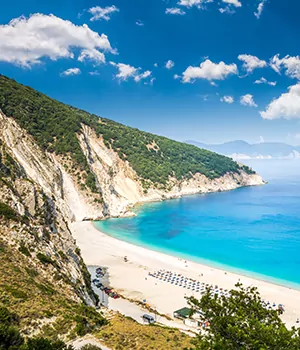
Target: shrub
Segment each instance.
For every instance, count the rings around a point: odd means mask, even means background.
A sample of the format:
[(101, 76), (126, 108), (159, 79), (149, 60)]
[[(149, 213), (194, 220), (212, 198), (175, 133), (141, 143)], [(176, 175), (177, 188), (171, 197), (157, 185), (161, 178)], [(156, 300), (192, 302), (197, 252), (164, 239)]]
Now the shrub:
[(56, 292), (51, 286), (43, 284), (36, 284), (36, 285), (40, 291), (44, 294), (51, 296), (55, 294)]
[(25, 267), (25, 269), (29, 276), (33, 278), (37, 277), (39, 273), (34, 269)]
[(23, 291), (19, 289), (14, 288), (9, 285), (5, 285), (5, 288), (7, 292), (8, 292), (14, 297), (18, 299), (23, 299), (23, 300), (27, 299), (27, 294)]
[(25, 256), (30, 257), (31, 255), (31, 254), (26, 246), (22, 243), (19, 248), (19, 251), (25, 255)]
[(40, 253), (39, 254), (38, 252), (37, 257), (40, 261), (41, 263), (46, 265), (49, 264), (53, 264), (54, 262), (51, 258), (44, 254)]
[(17, 212), (14, 210), (8, 205), (2, 202), (0, 202), (0, 218), (10, 220), (19, 221), (20, 219), (20, 218)]
[(3, 350), (67, 350), (73, 350), (73, 347), (67, 345), (63, 342), (59, 340), (52, 342), (49, 340), (41, 337), (37, 338), (28, 338), (25, 344), (23, 336), (22, 337), (18, 328), (19, 324), (18, 316), (10, 312), (6, 307), (0, 306), (0, 349)]
[(79, 350), (101, 350), (101, 348), (95, 345), (89, 344), (86, 345), (80, 348), (82, 349)]

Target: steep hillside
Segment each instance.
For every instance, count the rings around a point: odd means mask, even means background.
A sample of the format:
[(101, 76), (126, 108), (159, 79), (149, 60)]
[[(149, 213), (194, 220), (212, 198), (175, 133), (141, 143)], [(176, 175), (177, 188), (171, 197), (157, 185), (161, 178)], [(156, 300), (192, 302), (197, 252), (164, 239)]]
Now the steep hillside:
[(37, 334), (46, 331), (46, 326), (53, 331), (53, 336), (58, 328), (61, 336), (75, 336), (81, 332), (86, 332), (104, 323), (104, 318), (91, 307), (97, 301), (91, 289), (89, 274), (69, 229), (65, 219), (55, 202), (55, 197), (47, 195), (41, 186), (34, 182), (28, 175), (25, 168), (15, 159), (12, 153), (0, 137), (0, 302), (0, 306), (4, 305), (11, 311), (18, 314), (23, 334)]
[(49, 195), (54, 195), (58, 206), (68, 219), (79, 220), (126, 214), (128, 207), (138, 202), (168, 198), (192, 193), (227, 190), (242, 186), (261, 184), (262, 180), (254, 171), (233, 161), (229, 158), (202, 149), (148, 133), (102, 118), (63, 104), (3, 76), (0, 76), (0, 101), (2, 134), (6, 142), (32, 179), (41, 185)]
[[(86, 184), (95, 192), (94, 182), (87, 166), (87, 161), (83, 154), (78, 141), (77, 135), (82, 129), (82, 124), (93, 128), (98, 136), (102, 137), (106, 146), (116, 151), (121, 159), (128, 161), (139, 177), (160, 184), (166, 184), (170, 176), (180, 180), (185, 177), (198, 173), (202, 173), (209, 178), (214, 178), (224, 175), (227, 171), (238, 172), (242, 168), (230, 159), (205, 150), (199, 150), (194, 147), (141, 131), (123, 125), (85, 112), (60, 103), (32, 89), (19, 84), (0, 75), (0, 108), (8, 117), (12, 116), (15, 120), (35, 138), (38, 144), (42, 149), (64, 155), (69, 154), (77, 165), (80, 165), (82, 170), (86, 170)], [(252, 173), (247, 167), (243, 169)]]

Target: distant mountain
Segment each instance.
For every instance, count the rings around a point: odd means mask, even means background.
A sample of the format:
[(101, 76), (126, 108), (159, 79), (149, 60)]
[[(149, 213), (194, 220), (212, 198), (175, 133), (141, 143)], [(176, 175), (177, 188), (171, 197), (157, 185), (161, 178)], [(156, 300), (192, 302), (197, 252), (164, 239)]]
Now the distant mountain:
[(206, 144), (191, 140), (187, 140), (186, 143), (194, 145), (198, 147), (231, 157), (235, 159), (249, 159), (274, 158), (278, 159), (289, 158), (300, 158), (300, 146), (293, 146), (285, 143), (275, 142), (267, 142), (254, 144), (250, 144), (242, 140), (231, 141), (221, 144)]

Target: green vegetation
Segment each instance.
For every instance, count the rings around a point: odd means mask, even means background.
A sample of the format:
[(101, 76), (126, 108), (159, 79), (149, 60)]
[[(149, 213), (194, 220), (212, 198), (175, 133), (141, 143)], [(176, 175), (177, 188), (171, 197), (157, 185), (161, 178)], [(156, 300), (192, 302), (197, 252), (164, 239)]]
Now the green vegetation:
[(40, 261), (41, 263), (45, 265), (50, 264), (54, 264), (54, 261), (49, 257), (44, 254), (40, 253), (39, 254), (38, 252), (37, 257)]
[(23, 337), (20, 333), (19, 326), (19, 319), (17, 315), (11, 312), (6, 308), (4, 306), (0, 306), (0, 350), (72, 350), (73, 348), (68, 346), (63, 342), (58, 340), (53, 342), (47, 339), (43, 338), (30, 338), (25, 341)]
[[(50, 282), (48, 277), (38, 273), (34, 263), (29, 260), (27, 256), (20, 252), (18, 248), (12, 248), (0, 241), (1, 250), (0, 251), (0, 305), (6, 308), (11, 313), (18, 315), (18, 327), (23, 333), (27, 335), (30, 329), (40, 330), (40, 336), (48, 339), (51, 341), (57, 341), (59, 337), (65, 337), (71, 339), (84, 334), (97, 331), (107, 323), (106, 319), (92, 307), (86, 305), (80, 300), (74, 301), (75, 294), (71, 285), (64, 283), (55, 284)], [(49, 319), (55, 315), (55, 320), (42, 326), (42, 321)], [(1, 337), (1, 328), (0, 330), (0, 339)]]
[[(86, 334), (91, 333), (112, 349), (127, 350), (140, 350), (144, 349), (155, 350), (159, 349), (170, 350), (194, 349), (190, 342), (191, 338), (178, 330), (159, 326), (144, 326), (129, 318), (119, 315), (110, 318), (109, 322), (94, 308), (71, 299), (71, 290), (64, 284), (60, 286), (51, 284), (48, 277), (38, 273), (35, 269), (35, 264), (16, 248), (9, 247), (0, 241), (0, 245), (3, 249), (0, 254), (0, 349), (21, 350), (70, 350), (59, 339), (63, 338), (67, 341)], [(30, 339), (30, 334), (33, 330), (38, 333), (37, 338)], [(16, 290), (24, 293), (27, 297), (19, 298), (20, 294), (15, 294)], [(93, 347), (87, 347), (87, 350), (97, 350)], [(13, 342), (17, 347), (11, 347)], [(5, 286), (10, 286), (9, 291)], [(55, 289), (54, 293), (48, 292)], [(19, 336), (21, 331), (23, 336)], [(6, 342), (3, 346), (4, 338)], [(54, 315), (55, 319), (51, 320)]]
[(141, 325), (129, 317), (126, 317), (118, 314), (111, 319), (109, 323), (105, 326), (97, 333), (95, 335), (105, 343), (109, 348), (119, 350), (178, 350), (190, 350), (195, 349), (191, 342), (191, 338), (177, 329), (174, 329), (157, 325)]
[(32, 256), (31, 255), (31, 254), (28, 249), (24, 244), (25, 243), (22, 243), (19, 248), (19, 251), (28, 257)]
[(20, 219), (20, 217), (16, 211), (14, 210), (8, 205), (2, 202), (0, 202), (0, 219), (4, 219), (8, 220), (19, 221)]
[(209, 289), (199, 301), (193, 297), (188, 300), (193, 311), (202, 311), (202, 320), (211, 324), (207, 332), (200, 333), (193, 341), (197, 350), (282, 350), (300, 350), (300, 330), (293, 329), (289, 331), (279, 316), (282, 311), (269, 310), (263, 307), (261, 298), (256, 288), (252, 287), (244, 288), (241, 284), (237, 284), (238, 290), (231, 290), (229, 298), (216, 296), (212, 296)]
[(12, 117), (33, 136), (42, 149), (62, 155), (69, 155), (73, 161), (84, 173), (85, 184), (94, 192), (98, 192), (94, 176), (90, 170), (86, 158), (81, 149), (77, 136), (81, 129), (81, 123), (93, 128), (98, 136), (102, 136), (106, 145), (116, 151), (123, 160), (127, 160), (138, 175), (145, 180), (143, 183), (146, 189), (151, 182), (157, 185), (166, 185), (170, 176), (180, 180), (199, 172), (211, 179), (221, 176), (228, 172), (235, 172), (239, 173), (242, 169), (248, 173), (253, 173), (251, 169), (239, 165), (231, 159), (206, 150), (200, 149), (194, 146), (178, 142), (162, 137), (131, 128), (107, 119), (101, 118), (78, 109), (69, 106), (52, 99), (43, 94), (0, 75), (0, 107), (7, 117)]
[(21, 336), (17, 327), (18, 325), (18, 316), (12, 313), (6, 308), (0, 305), (0, 350), (12, 349), (10, 350), (18, 349), (22, 345), (24, 341), (22, 336)]

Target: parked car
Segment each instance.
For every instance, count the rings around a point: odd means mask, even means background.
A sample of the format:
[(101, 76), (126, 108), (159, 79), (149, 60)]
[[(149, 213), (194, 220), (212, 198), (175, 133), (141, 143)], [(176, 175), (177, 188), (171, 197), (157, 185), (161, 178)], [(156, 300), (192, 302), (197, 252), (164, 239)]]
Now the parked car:
[(102, 268), (101, 267), (97, 267), (99, 268), (96, 268), (96, 273), (101, 273), (102, 272)]
[(152, 324), (155, 323), (155, 319), (150, 315), (146, 314), (145, 313), (142, 317), (144, 321), (150, 323), (148, 324)]

